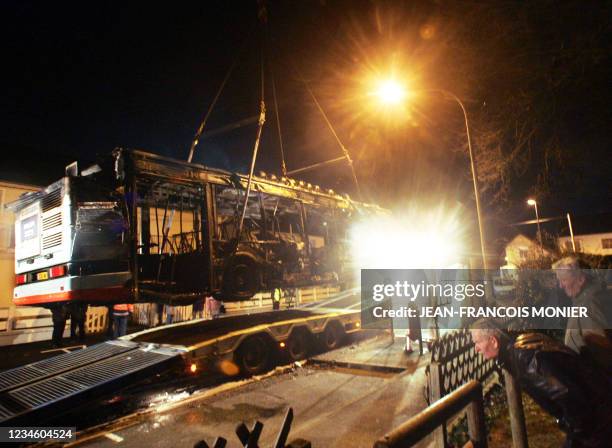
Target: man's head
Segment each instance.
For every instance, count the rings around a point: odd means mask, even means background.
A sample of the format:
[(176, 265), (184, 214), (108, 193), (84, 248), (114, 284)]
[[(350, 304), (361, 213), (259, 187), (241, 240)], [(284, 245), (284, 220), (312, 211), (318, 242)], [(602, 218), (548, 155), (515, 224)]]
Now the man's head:
[(557, 261), (552, 266), (561, 287), (569, 297), (574, 298), (580, 293), (586, 281), (586, 276), (580, 268), (577, 258), (570, 256)]
[(498, 357), (500, 350), (502, 333), (501, 330), (492, 325), (490, 321), (484, 320), (478, 320), (471, 326), (470, 331), (475, 347), (476, 352), (482, 354), (485, 359), (492, 359)]

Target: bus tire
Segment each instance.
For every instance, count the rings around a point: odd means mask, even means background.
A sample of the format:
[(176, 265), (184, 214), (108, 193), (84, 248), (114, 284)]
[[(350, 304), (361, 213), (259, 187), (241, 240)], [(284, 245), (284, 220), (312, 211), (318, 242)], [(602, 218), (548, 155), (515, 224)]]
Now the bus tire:
[(243, 341), (236, 353), (237, 363), (242, 373), (249, 376), (261, 374), (268, 370), (271, 364), (272, 358), (272, 350), (269, 341), (264, 337), (259, 335), (249, 337)]
[(321, 344), (323, 349), (328, 351), (333, 350), (339, 347), (342, 343), (344, 339), (345, 335), (344, 329), (342, 327), (338, 322), (333, 321), (328, 323), (323, 332), (321, 336)]
[(247, 300), (254, 296), (260, 288), (260, 273), (256, 262), (251, 258), (244, 256), (239, 256), (234, 258), (230, 261), (225, 269), (223, 276), (223, 299), (230, 301)]
[(291, 334), (287, 342), (287, 351), (292, 361), (296, 361), (304, 359), (307, 357), (310, 351), (310, 335), (306, 329), (302, 328), (296, 328)]

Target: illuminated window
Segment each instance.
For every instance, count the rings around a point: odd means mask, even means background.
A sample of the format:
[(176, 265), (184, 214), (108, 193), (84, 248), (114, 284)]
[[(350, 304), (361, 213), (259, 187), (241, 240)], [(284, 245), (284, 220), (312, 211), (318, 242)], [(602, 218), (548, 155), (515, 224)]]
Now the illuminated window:
[(612, 238), (603, 238), (602, 241), (602, 248), (605, 249), (612, 249)]

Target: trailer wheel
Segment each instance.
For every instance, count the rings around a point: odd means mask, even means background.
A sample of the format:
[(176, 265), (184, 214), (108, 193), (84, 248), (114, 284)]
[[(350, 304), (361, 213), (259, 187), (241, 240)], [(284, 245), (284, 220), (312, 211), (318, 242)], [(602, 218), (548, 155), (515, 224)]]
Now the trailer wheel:
[(321, 338), (322, 345), (325, 350), (332, 350), (338, 348), (341, 344), (345, 336), (344, 330), (338, 322), (330, 322), (325, 328)]
[(309, 353), (310, 346), (310, 340), (308, 332), (302, 328), (296, 328), (292, 333), (289, 338), (287, 342), (287, 351), (292, 361), (295, 361), (303, 359), (307, 357)]
[(236, 354), (237, 356), (237, 363), (244, 374), (249, 375), (256, 375), (265, 372), (270, 366), (272, 354), (270, 345), (264, 337), (256, 335), (248, 338), (241, 345)]
[(249, 299), (256, 294), (260, 286), (260, 279), (259, 270), (255, 261), (248, 257), (240, 256), (231, 260), (225, 270), (223, 276), (223, 291), (224, 299), (229, 300), (244, 300)]

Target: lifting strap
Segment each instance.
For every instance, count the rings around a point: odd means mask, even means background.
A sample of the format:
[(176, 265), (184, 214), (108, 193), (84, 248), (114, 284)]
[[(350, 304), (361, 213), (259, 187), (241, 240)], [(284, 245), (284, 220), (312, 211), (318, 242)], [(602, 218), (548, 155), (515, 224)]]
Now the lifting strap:
[[(346, 159), (351, 170), (351, 172), (359, 200), (361, 197), (361, 193), (352, 158), (351, 158), (348, 150), (342, 142), (339, 137), (315, 95), (308, 83), (301, 74), (295, 64), (293, 62), (292, 66), (298, 77), (301, 80), (328, 127), (339, 146), (343, 154), (343, 157), (319, 164), (311, 165), (309, 168), (337, 161), (342, 159)], [(291, 171), (294, 173), (297, 171), (304, 171), (305, 169)]]
[(199, 142), (208, 120), (226, 84), (239, 60), (246, 43), (250, 40), (251, 32), (249, 32), (238, 51), (235, 58), (230, 66), (228, 71), (223, 79), (217, 92), (195, 134), (191, 144), (188, 157), (187, 162), (191, 163), (197, 146)]

